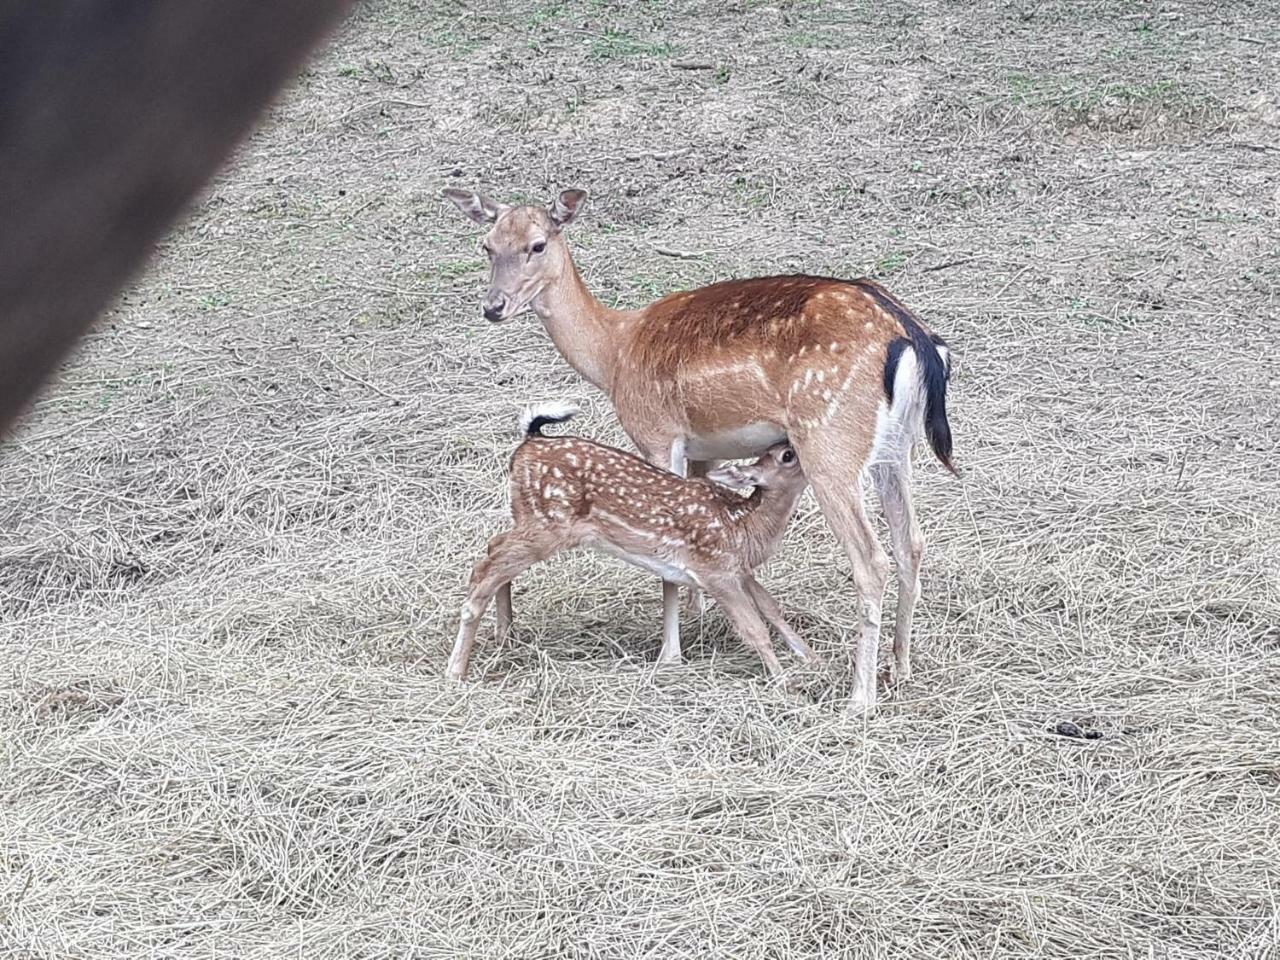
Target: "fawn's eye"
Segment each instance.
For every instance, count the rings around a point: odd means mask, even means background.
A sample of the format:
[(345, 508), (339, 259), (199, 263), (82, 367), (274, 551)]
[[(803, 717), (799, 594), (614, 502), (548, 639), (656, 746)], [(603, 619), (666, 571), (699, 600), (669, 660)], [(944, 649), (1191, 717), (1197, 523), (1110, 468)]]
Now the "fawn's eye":
[(782, 453), (781, 460), (782, 464), (790, 464), (794, 462), (796, 458), (796, 456), (793, 450), (788, 449)]
[(546, 245), (546, 241), (538, 241), (531, 245), (530, 250), (532, 254), (540, 254), (545, 251)]

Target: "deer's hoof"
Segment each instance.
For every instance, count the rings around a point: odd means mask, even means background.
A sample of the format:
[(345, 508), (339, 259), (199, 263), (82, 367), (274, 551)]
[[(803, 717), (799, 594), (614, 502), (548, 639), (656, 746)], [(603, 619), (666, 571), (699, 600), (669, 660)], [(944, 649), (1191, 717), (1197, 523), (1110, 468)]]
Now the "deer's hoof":
[(851, 715), (865, 717), (869, 717), (875, 713), (876, 703), (874, 696), (868, 696), (862, 692), (855, 692), (851, 697), (849, 702), (848, 711)]

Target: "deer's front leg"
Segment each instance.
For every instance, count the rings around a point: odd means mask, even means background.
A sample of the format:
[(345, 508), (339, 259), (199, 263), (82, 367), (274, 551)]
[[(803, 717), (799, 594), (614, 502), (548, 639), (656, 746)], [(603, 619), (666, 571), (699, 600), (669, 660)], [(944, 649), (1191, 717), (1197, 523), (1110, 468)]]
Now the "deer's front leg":
[[(708, 473), (721, 465), (723, 461), (715, 460), (687, 460), (687, 468), (684, 475), (690, 477), (705, 477)], [(688, 592), (689, 604), (690, 609), (696, 616), (701, 617), (706, 611), (706, 598), (704, 593), (701, 589), (691, 587)]]
[[(682, 662), (679, 627), (679, 587), (675, 584), (664, 580), (663, 585), (663, 642), (657, 663), (663, 666), (675, 665)], [(667, 449), (667, 464), (661, 464), (652, 458), (656, 465), (663, 466), (679, 476), (686, 476), (688, 464), (685, 453), (685, 444), (683, 438), (675, 438)]]

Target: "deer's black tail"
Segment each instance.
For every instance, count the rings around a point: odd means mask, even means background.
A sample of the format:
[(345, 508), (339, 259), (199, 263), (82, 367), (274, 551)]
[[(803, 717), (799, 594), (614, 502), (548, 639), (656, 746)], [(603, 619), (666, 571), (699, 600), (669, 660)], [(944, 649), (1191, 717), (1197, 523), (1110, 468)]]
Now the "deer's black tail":
[(542, 436), (541, 430), (547, 424), (564, 422), (570, 419), (580, 411), (577, 407), (563, 403), (546, 403), (527, 406), (522, 414), (520, 422), (520, 431), (523, 436), (528, 437)]
[(912, 313), (877, 284), (869, 281), (859, 281), (859, 285), (873, 296), (879, 304), (899, 322), (907, 336), (893, 341), (890, 345), (884, 369), (884, 387), (889, 403), (893, 404), (895, 379), (902, 353), (909, 348), (916, 358), (918, 374), (925, 401), (923, 414), (925, 435), (936, 457), (951, 473), (960, 476), (952, 461), (952, 437), (946, 410), (946, 395), (950, 374), (950, 354), (944, 339), (926, 330)]

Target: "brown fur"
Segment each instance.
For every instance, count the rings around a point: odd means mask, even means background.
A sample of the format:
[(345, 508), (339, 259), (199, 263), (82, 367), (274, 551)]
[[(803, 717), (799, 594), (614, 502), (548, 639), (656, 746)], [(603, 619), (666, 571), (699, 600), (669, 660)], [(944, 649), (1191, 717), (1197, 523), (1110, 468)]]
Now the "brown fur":
[(493, 596), (499, 597), (499, 635), (510, 626), (510, 580), (527, 567), (560, 552), (586, 546), (612, 553), (657, 573), (667, 572), (689, 585), (705, 589), (721, 603), (744, 639), (757, 650), (771, 676), (782, 671), (769, 645), (766, 620), (773, 623), (796, 653), (813, 660), (813, 653), (786, 623), (775, 601), (755, 579), (752, 572), (775, 552), (806, 481), (793, 451), (785, 446), (773, 448), (743, 473), (757, 487), (745, 498), (708, 479), (684, 479), (615, 448), (572, 437), (547, 438), (535, 434), (518, 446), (510, 464), (510, 488), (513, 529), (494, 537), (473, 572), (448, 675), (461, 679), (466, 674), (479, 619)]
[[(880, 451), (886, 461), (872, 465), (881, 417), (891, 414), (884, 385), (890, 344), (903, 337), (934, 351), (924, 324), (920, 338), (912, 338), (903, 318), (919, 322), (878, 284), (799, 275), (734, 280), (673, 294), (635, 311), (606, 308), (589, 292), (575, 266), (562, 230), (582, 209), (583, 191), (565, 191), (546, 209), (528, 206), (507, 208), (465, 190), (446, 194), (475, 221), (494, 224), (487, 238), (494, 267), (487, 301), (504, 305), (491, 319), (507, 319), (531, 306), (572, 368), (610, 395), (621, 424), (646, 459), (683, 475), (686, 460), (749, 456), (784, 438), (796, 446), (821, 508), (850, 559), (861, 619), (853, 707), (862, 711), (874, 706), (877, 644), (888, 559), (865, 514), (860, 491), (864, 473), (872, 476), (887, 506), (900, 586), (894, 645), (898, 679), (909, 677), (909, 637), (924, 547), (911, 502), (909, 447)], [(664, 587), (665, 661), (680, 658), (675, 591)], [(511, 253), (529, 249), (534, 240), (546, 239), (544, 252), (513, 258)], [(925, 358), (940, 370), (941, 355)]]
[[(842, 343), (863, 342), (872, 339), (885, 344), (904, 333), (899, 324), (859, 293), (857, 283), (800, 274), (724, 281), (692, 291), (673, 293), (646, 307), (629, 330), (629, 356), (634, 364), (664, 376), (675, 376), (687, 362), (723, 348), (759, 353), (771, 348), (780, 358), (796, 354), (802, 346), (819, 347), (834, 341)], [(875, 337), (868, 337), (865, 324), (873, 322)]]
[[(513, 518), (518, 525), (565, 526), (566, 550), (598, 535), (599, 527), (611, 528), (618, 543), (635, 552), (654, 550), (663, 560), (685, 562), (693, 570), (751, 571), (775, 552), (805, 482), (797, 465), (786, 483), (757, 488), (746, 498), (706, 478), (687, 479), (658, 468), (631, 453), (590, 441), (567, 437), (531, 437), (518, 447), (511, 461), (510, 492)], [(666, 540), (655, 546), (619, 526), (655, 531)]]

